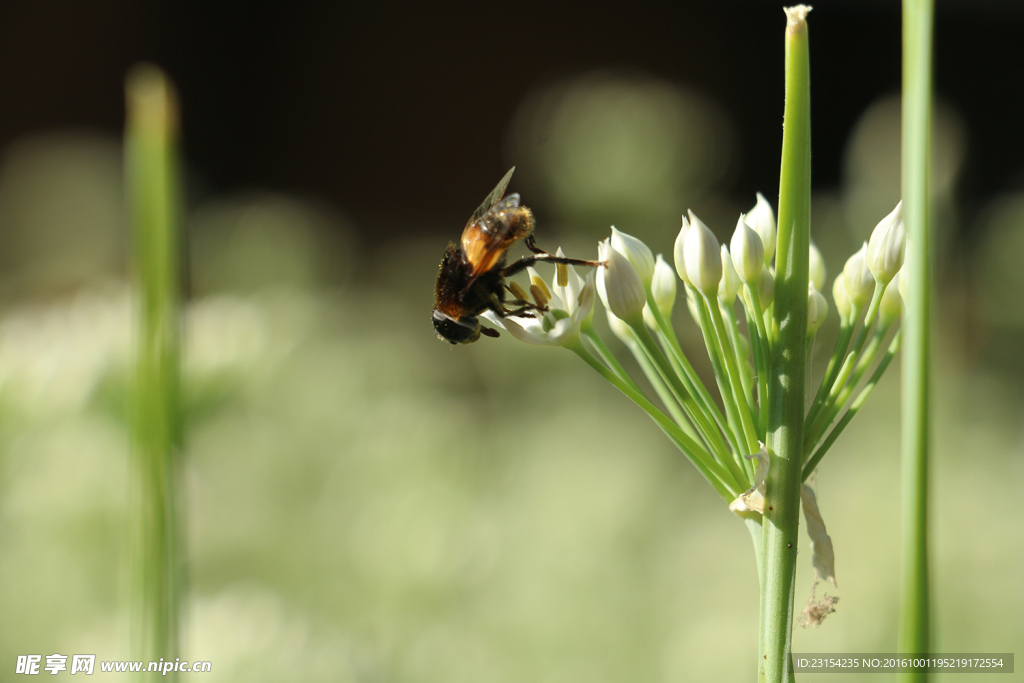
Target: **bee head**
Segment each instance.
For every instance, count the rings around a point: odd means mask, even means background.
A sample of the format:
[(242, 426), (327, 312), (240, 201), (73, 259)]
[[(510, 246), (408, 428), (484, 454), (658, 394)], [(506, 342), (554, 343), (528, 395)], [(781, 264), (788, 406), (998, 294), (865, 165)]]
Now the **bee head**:
[(477, 341), (481, 334), (482, 328), (475, 317), (455, 319), (435, 309), (432, 315), (432, 321), (438, 338), (451, 344), (468, 344)]

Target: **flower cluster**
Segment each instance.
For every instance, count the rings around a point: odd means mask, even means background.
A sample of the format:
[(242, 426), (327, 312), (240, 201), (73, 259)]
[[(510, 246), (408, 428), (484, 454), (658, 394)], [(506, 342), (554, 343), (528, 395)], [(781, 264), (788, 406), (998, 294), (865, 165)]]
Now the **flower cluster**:
[[(751, 459), (766, 440), (769, 396), (767, 382), (780, 329), (774, 314), (776, 221), (771, 205), (760, 193), (752, 210), (740, 215), (728, 244), (720, 244), (711, 229), (691, 210), (684, 217), (673, 247), (673, 267), (640, 240), (613, 227), (609, 238), (598, 243), (599, 267), (582, 278), (572, 266), (558, 265), (550, 283), (530, 267), (529, 291), (512, 284), (514, 294), (535, 309), (525, 315), (501, 318), (488, 313), (489, 321), (529, 344), (560, 346), (572, 350), (647, 411), (738, 514), (760, 513), (739, 502), (762, 482)], [(804, 470), (805, 480), (866, 399), (900, 345), (898, 332), (882, 354), (884, 341), (900, 315), (902, 300), (894, 283), (903, 264), (905, 240), (901, 203), (877, 225), (869, 240), (850, 257), (832, 285), (832, 303), (840, 322), (838, 340), (805, 421)], [(715, 394), (702, 382), (679, 343), (672, 321), (680, 280), (691, 315), (701, 330), (716, 380)], [(810, 345), (831, 311), (824, 293), (826, 268), (821, 254), (812, 242), (808, 256), (807, 340)], [(661, 403), (661, 408), (645, 395), (600, 336), (593, 324), (594, 300), (599, 297), (606, 311), (610, 329), (633, 355)], [(873, 366), (876, 370), (861, 387), (861, 381)]]

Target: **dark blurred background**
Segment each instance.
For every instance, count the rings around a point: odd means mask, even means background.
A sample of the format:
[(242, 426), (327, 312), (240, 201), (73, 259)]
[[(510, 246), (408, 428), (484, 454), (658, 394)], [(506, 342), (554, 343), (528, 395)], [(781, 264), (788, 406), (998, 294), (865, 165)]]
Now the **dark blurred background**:
[[(56, 127), (88, 127), (118, 135), (123, 120), (122, 87), (125, 70), (140, 59), (163, 65), (179, 86), (184, 109), (184, 151), (205, 192), (266, 186), (312, 196), (345, 208), (362, 238), (371, 243), (419, 229), (411, 214), (456, 231), (473, 206), (515, 160), (503, 152), (509, 126), (521, 102), (533, 89), (596, 69), (631, 70), (685, 86), (718, 102), (733, 125), (737, 155), (729, 189), (745, 198), (776, 185), (783, 95), (782, 43), (775, 31), (785, 20), (776, 2), (661, 2), (648, 6), (542, 3), (207, 3), (54, 2), (6, 3), (0, 11), (0, 146), (26, 134)], [(963, 170), (962, 200), (970, 205), (986, 194), (1018, 186), (1023, 136), (1015, 85), (1024, 79), (1024, 5), (1016, 1), (938, 1), (936, 31), (936, 94), (961, 115), (971, 144)], [(876, 97), (899, 90), (900, 10), (898, 2), (830, 1), (815, 7), (813, 28), (814, 181), (820, 189), (840, 184), (841, 160), (851, 127)]]
[[(746, 530), (643, 414), (570, 354), (501, 338), (454, 350), (434, 338), (428, 319), (438, 258), (507, 168), (517, 166), (511, 186), (537, 214), (539, 245), (587, 258), (612, 224), (670, 255), (682, 212), (691, 207), (723, 241), (760, 190), (776, 205), (782, 125), (784, 16), (779, 2), (639, 4), (468, 3), (46, 2), (0, 3), (0, 614), (0, 662), (28, 653), (96, 653), (99, 660), (126, 658), (128, 458), (125, 422), (132, 331), (121, 148), (125, 72), (142, 59), (162, 66), (179, 87), (188, 196), (184, 216), (188, 244), (183, 369), (188, 430), (182, 494), (189, 596), (185, 609), (185, 656), (213, 661), (212, 681), (572, 682), (750, 680), (756, 665), (757, 580)], [(1023, 536), (1015, 490), (1024, 462), (1024, 146), (1019, 89), (1024, 77), (1024, 4), (1016, 0), (938, 0), (933, 177), (937, 255), (933, 543), (936, 651), (1006, 653), (1024, 641)], [(825, 0), (810, 14), (814, 187), (812, 231), (832, 278), (899, 199), (900, 6), (895, 2)], [(896, 362), (820, 468), (816, 494), (836, 549), (840, 609), (819, 629), (796, 629), (794, 651), (891, 653), (895, 648), (899, 583), (899, 370)], [(704, 342), (679, 304), (673, 321), (697, 370), (712, 384)], [(820, 374), (837, 328), (834, 306), (812, 349), (812, 374)], [(807, 552), (798, 565), (798, 609), (812, 584)]]

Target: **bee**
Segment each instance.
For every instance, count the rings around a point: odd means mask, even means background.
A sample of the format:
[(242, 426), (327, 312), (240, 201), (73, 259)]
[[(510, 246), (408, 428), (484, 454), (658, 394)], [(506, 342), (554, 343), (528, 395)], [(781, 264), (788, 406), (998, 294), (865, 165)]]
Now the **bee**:
[[(520, 195), (516, 193), (503, 197), (514, 170), (513, 166), (472, 215), (464, 228), (459, 245), (449, 244), (441, 262), (435, 288), (435, 305), (431, 316), (437, 337), (454, 345), (474, 343), (482, 336), (499, 337), (499, 331), (482, 326), (476, 317), (489, 309), (500, 317), (517, 315), (529, 317), (546, 309), (541, 302), (535, 304), (518, 298), (511, 299), (512, 308), (507, 307), (505, 293), (514, 291), (505, 284), (506, 279), (541, 261), (567, 265), (598, 266), (599, 262), (564, 258), (551, 254), (535, 246), (533, 234), (535, 223), (531, 209), (520, 205)], [(507, 249), (520, 239), (533, 254), (506, 265)]]

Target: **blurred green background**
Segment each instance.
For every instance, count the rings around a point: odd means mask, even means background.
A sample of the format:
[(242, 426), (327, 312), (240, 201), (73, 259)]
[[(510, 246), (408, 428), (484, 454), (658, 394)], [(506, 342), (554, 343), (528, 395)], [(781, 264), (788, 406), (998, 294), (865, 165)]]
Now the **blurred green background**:
[[(659, 66), (688, 56), (645, 52), (637, 18), (621, 52), (519, 70), (512, 95), (490, 82), (485, 92), (500, 95), (500, 115), (465, 129), (490, 141), (473, 150), (454, 122), (417, 154), (389, 156), (360, 174), (367, 138), (410, 139), (397, 117), (353, 133), (352, 155), (325, 139), (343, 171), (314, 154), (316, 138), (297, 141), (307, 156), (224, 159), (232, 144), (214, 152), (190, 141), (190, 121), (211, 141), (212, 120), (246, 121), (247, 103), (211, 100), (169, 43), (152, 51), (179, 63), (189, 188), (184, 363), (187, 427), (183, 493), (188, 585), (183, 657), (212, 661), (216, 681), (739, 681), (753, 678), (757, 643), (757, 578), (747, 531), (643, 414), (570, 354), (499, 339), (453, 350), (435, 339), (426, 321), (439, 256), (506, 166), (518, 165), (511, 187), (538, 211), (540, 245), (591, 258), (611, 222), (670, 255), (681, 211), (692, 207), (723, 240), (759, 190), (773, 198), (779, 140), (782, 14), (775, 7), (763, 22), (735, 21), (771, 53), (705, 40), (699, 62), (748, 65), (774, 89), (769, 100), (742, 100), (747, 82), (726, 79), (713, 88)], [(11, 679), (17, 654), (95, 653), (99, 660), (127, 658), (128, 456), (126, 421), (131, 338), (122, 167), (117, 117), (37, 117), (31, 98), (6, 114), (0, 162), (0, 612), (0, 680)], [(1011, 652), (1024, 642), (1024, 542), (1014, 501), (1024, 474), (1024, 268), (1024, 191), (1015, 183), (1019, 132), (1006, 130), (997, 179), (978, 151), (999, 147), (1003, 129), (978, 129), (967, 99), (944, 97), (939, 87), (933, 174), (939, 247), (936, 296), (933, 551), (936, 652)], [(899, 558), (899, 371), (895, 366), (823, 463), (817, 480), (818, 500), (834, 544), (840, 603), (820, 628), (794, 630), (797, 652), (889, 652), (895, 649)], [(824, 150), (812, 231), (833, 276), (899, 196), (899, 106), (891, 82), (865, 80), (846, 84), (860, 99), (824, 102), (813, 120)], [(812, 14), (812, 56), (861, 49), (848, 30), (827, 31), (856, 9), (839, 4)], [(701, 338), (682, 305), (675, 323), (694, 362), (712, 384)], [(325, 59), (325, 72), (360, 73), (373, 83), (383, 66)], [(834, 310), (814, 350), (820, 373), (836, 329)], [(806, 551), (798, 570), (797, 610), (810, 594), (811, 572)], [(835, 62), (824, 60), (814, 83), (838, 91)], [(723, 30), (713, 12), (684, 7), (706, 31)], [(984, 10), (1012, 27), (1020, 12), (987, 2)], [(443, 80), (460, 106), (493, 107)], [(369, 87), (348, 104), (370, 119), (374, 105)], [(119, 92), (100, 84), (89, 95), (120, 108)], [(898, 61), (898, 32), (874, 37)], [(132, 47), (108, 64), (114, 74), (129, 57), (154, 55)], [(0, 81), (18, 93), (10, 59), (0, 70)], [(753, 116), (766, 133), (754, 144), (744, 123)], [(583, 30), (555, 12), (550, 21), (568, 32)], [(455, 11), (435, 21), (459, 28), (466, 19)], [(288, 96), (271, 83), (260, 91), (269, 101)], [(266, 129), (270, 140), (289, 140), (288, 127)], [(432, 169), (431, 148), (450, 150)], [(70, 58), (55, 49), (52, 71)], [(939, 32), (959, 16), (939, 16)], [(399, 37), (416, 16), (397, 23)]]

